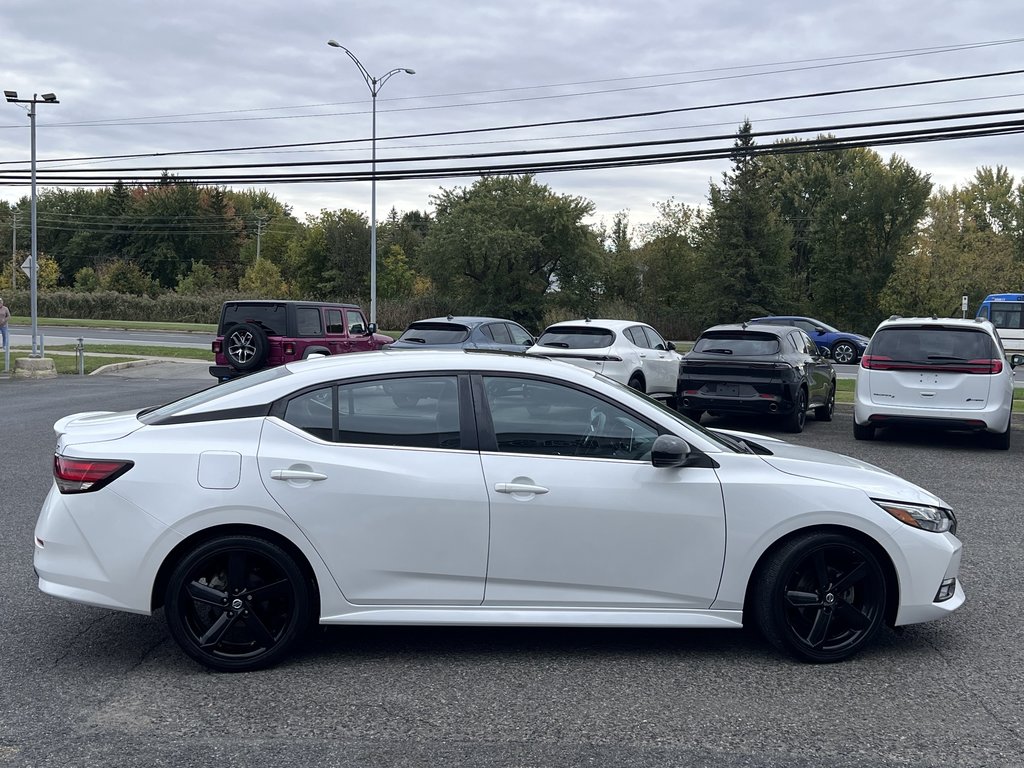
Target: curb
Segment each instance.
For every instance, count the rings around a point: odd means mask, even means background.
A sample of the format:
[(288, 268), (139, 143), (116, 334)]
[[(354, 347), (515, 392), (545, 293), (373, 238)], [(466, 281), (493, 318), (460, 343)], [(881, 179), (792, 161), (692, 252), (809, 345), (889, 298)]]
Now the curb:
[(100, 367), (88, 374), (90, 376), (118, 371), (129, 368), (145, 366), (164, 363), (173, 363), (194, 364), (209, 365), (208, 361), (173, 358), (146, 358), (135, 360), (108, 364)]

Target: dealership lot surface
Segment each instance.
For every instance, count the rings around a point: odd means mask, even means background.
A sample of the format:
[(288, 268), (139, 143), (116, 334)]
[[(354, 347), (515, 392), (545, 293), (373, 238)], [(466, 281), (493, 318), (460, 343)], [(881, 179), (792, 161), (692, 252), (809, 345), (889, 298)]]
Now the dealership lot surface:
[[(160, 617), (119, 614), (51, 599), (37, 592), (31, 570), (32, 532), (38, 507), (49, 486), (54, 420), (73, 411), (127, 409), (166, 401), (213, 383), (202, 366), (171, 363), (98, 376), (0, 384), (0, 765), (359, 765), (440, 765), (1005, 766), (1020, 764), (1024, 750), (1024, 605), (1018, 578), (1023, 565), (1020, 476), (1024, 455), (1024, 426), (1017, 415), (1011, 451), (991, 451), (969, 436), (904, 433), (869, 443), (853, 442), (850, 407), (839, 407), (834, 423), (809, 423), (804, 433), (783, 439), (859, 456), (933, 490), (955, 507), (965, 548), (962, 575), (969, 602), (948, 620), (909, 628), (900, 637), (889, 632), (852, 663), (809, 667), (784, 659), (746, 632), (704, 631), (400, 628), (331, 628), (290, 661), (266, 672), (234, 676), (207, 673), (177, 652)], [(778, 434), (772, 421), (707, 421), (719, 425)]]

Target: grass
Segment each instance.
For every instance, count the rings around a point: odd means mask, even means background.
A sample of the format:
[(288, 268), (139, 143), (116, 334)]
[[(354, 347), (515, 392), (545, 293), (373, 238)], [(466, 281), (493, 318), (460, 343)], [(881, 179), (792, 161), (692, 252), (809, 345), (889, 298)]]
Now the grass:
[[(142, 356), (202, 360), (209, 360), (212, 364), (213, 354), (210, 349), (161, 346), (153, 346), (118, 344), (85, 344), (86, 355), (93, 354), (123, 355), (137, 358)], [(75, 344), (47, 344), (45, 348), (46, 352), (75, 353)]]

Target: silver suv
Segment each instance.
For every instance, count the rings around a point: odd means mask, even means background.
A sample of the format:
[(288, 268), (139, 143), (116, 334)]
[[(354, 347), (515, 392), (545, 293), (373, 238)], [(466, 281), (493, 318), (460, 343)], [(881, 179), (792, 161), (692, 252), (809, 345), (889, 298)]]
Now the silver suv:
[(854, 437), (859, 440), (873, 439), (876, 428), (893, 425), (929, 426), (945, 429), (985, 432), (992, 446), (1006, 450), (1010, 446), (1014, 367), (1024, 363), (1024, 355), (1013, 355), (1008, 360), (992, 323), (982, 319), (920, 318), (893, 317), (878, 326), (861, 360), (856, 383), (854, 415)]

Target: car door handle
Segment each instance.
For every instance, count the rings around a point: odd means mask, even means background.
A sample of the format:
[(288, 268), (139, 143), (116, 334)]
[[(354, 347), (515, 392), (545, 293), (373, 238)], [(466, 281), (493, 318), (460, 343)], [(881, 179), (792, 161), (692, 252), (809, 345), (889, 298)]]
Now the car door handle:
[(293, 480), (319, 481), (327, 479), (327, 475), (314, 471), (287, 469), (275, 469), (270, 472), (271, 479), (284, 481)]
[(495, 483), (494, 490), (499, 493), (516, 494), (544, 494), (548, 493), (548, 489), (544, 487), (536, 485), (520, 483)]

